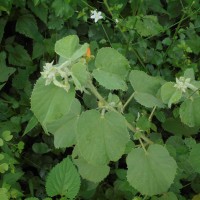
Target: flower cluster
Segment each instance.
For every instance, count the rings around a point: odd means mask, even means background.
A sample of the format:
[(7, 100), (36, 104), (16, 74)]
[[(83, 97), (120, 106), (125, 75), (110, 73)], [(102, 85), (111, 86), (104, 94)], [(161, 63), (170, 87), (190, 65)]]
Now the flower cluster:
[(176, 78), (176, 85), (175, 83), (174, 87), (180, 90), (185, 93), (188, 88), (194, 91), (197, 90), (198, 90), (198, 88), (194, 86), (194, 85), (190, 83), (191, 79), (190, 78), (180, 77), (181, 78)]
[(69, 80), (69, 76), (71, 76), (71, 74), (67, 67), (66, 67), (63, 65), (58, 66), (58, 67), (53, 65), (53, 62), (49, 63), (46, 63), (44, 67), (44, 71), (40, 73), (44, 79), (46, 79), (45, 85), (50, 85), (48, 84), (53, 83), (55, 85), (64, 89), (68, 92), (70, 88)]

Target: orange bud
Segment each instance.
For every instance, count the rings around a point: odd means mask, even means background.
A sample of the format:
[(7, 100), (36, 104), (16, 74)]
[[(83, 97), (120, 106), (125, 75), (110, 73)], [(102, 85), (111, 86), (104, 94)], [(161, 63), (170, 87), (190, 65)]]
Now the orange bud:
[(91, 57), (91, 51), (89, 47), (88, 46), (86, 53), (86, 57), (89, 58)]

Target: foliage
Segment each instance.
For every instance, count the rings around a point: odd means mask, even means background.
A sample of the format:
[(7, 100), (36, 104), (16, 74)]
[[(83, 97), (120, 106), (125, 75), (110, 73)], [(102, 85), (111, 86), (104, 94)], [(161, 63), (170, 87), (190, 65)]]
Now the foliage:
[[(199, 115), (200, 107), (199, 46), (200, 42), (199, 13), (200, 2), (187, 0), (175, 1), (147, 0), (103, 0), (102, 2), (86, 0), (18, 0), (0, 0), (0, 39), (1, 43), (0, 62), (0, 113), (0, 199), (4, 200), (11, 199), (43, 200), (60, 199), (129, 200), (144, 199), (148, 200), (167, 199), (194, 200), (199, 198), (200, 190), (200, 154), (199, 137), (200, 119)], [(97, 18), (91, 16), (91, 11), (97, 10), (101, 16)]]

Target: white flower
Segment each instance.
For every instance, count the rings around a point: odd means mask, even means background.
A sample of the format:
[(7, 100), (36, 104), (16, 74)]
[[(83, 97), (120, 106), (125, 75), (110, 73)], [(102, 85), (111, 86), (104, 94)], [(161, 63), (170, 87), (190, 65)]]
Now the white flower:
[(120, 21), (117, 19), (115, 19), (115, 22), (118, 23)]
[(95, 9), (94, 11), (91, 11), (91, 17), (89, 18), (94, 19), (95, 23), (99, 20), (102, 19), (103, 19), (102, 12), (99, 11), (98, 13)]
[[(67, 91), (69, 91), (70, 87), (70, 85), (68, 81), (68, 76), (70, 76), (70, 72), (69, 72), (68, 68), (60, 66), (61, 67), (57, 67), (53, 66), (53, 61), (50, 63), (46, 63), (44, 67), (44, 71), (40, 73), (45, 80), (46, 78), (45, 85), (48, 85), (53, 82), (53, 84), (66, 90)], [(57, 77), (59, 77), (59, 80), (57, 80)]]
[(41, 76), (42, 75), (44, 79), (46, 79), (45, 85), (49, 85), (50, 83), (54, 81), (57, 74), (57, 68), (51, 64), (53, 64), (53, 60), (51, 63), (46, 63), (44, 67), (43, 66), (44, 70), (45, 71), (41, 72)]
[(183, 92), (186, 92), (187, 88), (192, 88), (190, 87), (194, 85), (190, 84), (190, 78), (181, 77), (179, 78), (180, 79), (176, 78), (176, 84), (173, 86), (178, 89), (179, 89)]

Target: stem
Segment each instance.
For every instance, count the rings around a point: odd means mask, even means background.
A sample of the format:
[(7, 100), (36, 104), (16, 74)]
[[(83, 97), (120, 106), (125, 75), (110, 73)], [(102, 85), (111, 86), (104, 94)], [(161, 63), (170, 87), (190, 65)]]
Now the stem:
[(111, 47), (112, 47), (112, 44), (108, 35), (103, 25), (104, 24), (100, 24), (102, 25), (102, 28), (108, 40)]
[(122, 108), (122, 114), (123, 112), (128, 104), (129, 104), (132, 99), (133, 99), (135, 92), (133, 92), (133, 93), (128, 99), (125, 103), (123, 107)]
[(146, 155), (147, 153), (147, 152), (141, 139), (139, 137), (139, 141), (145, 153)]
[(154, 113), (156, 109), (156, 106), (154, 106), (148, 120), (151, 121)]
[(93, 82), (89, 82), (88, 88), (90, 89), (92, 93), (96, 96), (98, 100), (105, 104), (106, 104), (106, 101), (105, 100), (97, 90), (96, 87), (91, 83)]

